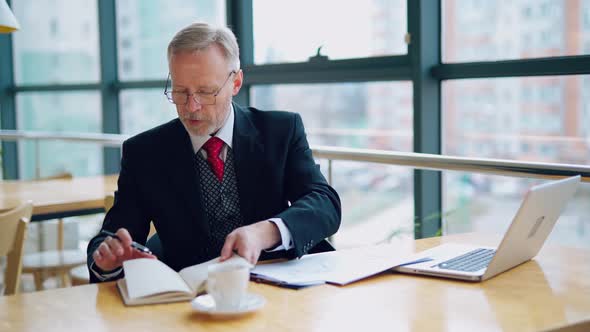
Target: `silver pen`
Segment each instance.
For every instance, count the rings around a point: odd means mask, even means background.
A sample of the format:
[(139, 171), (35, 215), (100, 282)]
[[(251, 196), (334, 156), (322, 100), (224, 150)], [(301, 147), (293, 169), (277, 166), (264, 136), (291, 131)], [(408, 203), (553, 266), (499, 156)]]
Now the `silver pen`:
[[(131, 247), (141, 252), (149, 254), (152, 254), (151, 250), (148, 248), (132, 240)], [(120, 241), (120, 239), (116, 234), (109, 231), (103, 230), (101, 230), (101, 233), (105, 235), (111, 236), (111, 237), (116, 239)]]

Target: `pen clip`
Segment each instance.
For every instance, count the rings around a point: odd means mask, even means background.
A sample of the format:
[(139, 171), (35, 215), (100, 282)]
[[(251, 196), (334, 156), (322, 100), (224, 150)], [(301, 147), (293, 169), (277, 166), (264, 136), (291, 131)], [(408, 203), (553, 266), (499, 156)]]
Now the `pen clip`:
[[(150, 254), (152, 254), (152, 252), (149, 248), (138, 243), (132, 240), (131, 247), (143, 253)], [(115, 239), (120, 240), (118, 236), (116, 234), (106, 230), (101, 230), (101, 233), (105, 235), (110, 236)]]
[(140, 244), (136, 242), (132, 242), (131, 247), (141, 252), (148, 254), (152, 254), (151, 250), (147, 247)]

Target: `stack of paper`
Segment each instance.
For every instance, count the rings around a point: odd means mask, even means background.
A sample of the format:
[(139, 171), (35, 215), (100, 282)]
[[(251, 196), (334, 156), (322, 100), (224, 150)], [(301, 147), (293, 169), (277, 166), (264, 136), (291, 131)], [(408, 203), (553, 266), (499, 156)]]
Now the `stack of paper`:
[(424, 261), (429, 258), (420, 258), (418, 254), (407, 256), (396, 254), (399, 247), (387, 244), (366, 247), (313, 254), (304, 256), (301, 259), (268, 264), (257, 265), (251, 272), (253, 279), (273, 283), (284, 286), (300, 287), (324, 283), (343, 285), (374, 275), (398, 266), (412, 264)]

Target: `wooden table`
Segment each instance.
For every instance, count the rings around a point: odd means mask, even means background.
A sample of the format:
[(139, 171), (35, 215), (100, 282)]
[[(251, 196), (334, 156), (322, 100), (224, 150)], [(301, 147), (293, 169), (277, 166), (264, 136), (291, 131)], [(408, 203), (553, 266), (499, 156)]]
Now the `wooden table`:
[(33, 181), (0, 181), (0, 212), (8, 210), (17, 206), (23, 201), (33, 200), (33, 221), (96, 213), (104, 211), (104, 198), (106, 194), (112, 193), (116, 190), (118, 175), (106, 175), (104, 176), (83, 177), (68, 179)]
[[(269, 285), (250, 283), (250, 291), (265, 296), (268, 302), (261, 311), (235, 319), (221, 320), (192, 312), (189, 302), (132, 307), (125, 307), (122, 303), (114, 283), (91, 285), (10, 296), (0, 298), (0, 330), (23, 331), (203, 331), (393, 331), (536, 331), (590, 319), (590, 251), (546, 246), (536, 259), (482, 283), (473, 283), (425, 277), (387, 273), (343, 287), (325, 285), (299, 290), (284, 289)], [(468, 234), (399, 243), (399, 253), (425, 249), (442, 242), (456, 241), (495, 245), (499, 239)]]

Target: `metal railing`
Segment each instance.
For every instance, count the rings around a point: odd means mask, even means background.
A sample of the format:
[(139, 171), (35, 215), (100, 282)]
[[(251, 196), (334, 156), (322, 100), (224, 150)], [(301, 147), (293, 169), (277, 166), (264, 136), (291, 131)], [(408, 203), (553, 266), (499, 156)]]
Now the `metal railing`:
[(6, 130), (0, 130), (0, 141), (9, 141), (28, 140), (33, 141), (35, 154), (35, 178), (41, 178), (40, 169), (40, 141), (45, 140), (67, 141), (79, 143), (95, 143), (103, 146), (120, 147), (124, 141), (129, 137), (128, 135), (95, 133), (62, 133), (34, 131)]
[(530, 162), (496, 159), (473, 158), (417, 153), (412, 153), (375, 150), (317, 146), (312, 149), (316, 158), (328, 160), (328, 176), (331, 183), (332, 171), (332, 161), (339, 160), (354, 161), (376, 163), (400, 166), (407, 166), (420, 169), (431, 170), (449, 170), (482, 173), (490, 173), (496, 175), (503, 175), (542, 178), (556, 178), (577, 175), (582, 175), (582, 181), (590, 182), (590, 166), (563, 164)]
[[(417, 153), (398, 152), (379, 150), (346, 148), (319, 146), (312, 146), (313, 153), (316, 158), (328, 160), (328, 182), (333, 183), (332, 175), (333, 161), (337, 160), (367, 162), (410, 167), (429, 170), (450, 170), (501, 175), (544, 178), (556, 178), (577, 175), (582, 175), (582, 181), (590, 182), (590, 166), (566, 164), (531, 162), (497, 159), (473, 158)], [(14, 141), (21, 140), (31, 140), (35, 141), (36, 161), (36, 172), (38, 177), (40, 168), (39, 161), (39, 141), (44, 140), (53, 140), (94, 143), (106, 146), (119, 146), (130, 136), (118, 134), (72, 133), (65, 134), (59, 133), (22, 131), (16, 130), (0, 130), (0, 140)]]

